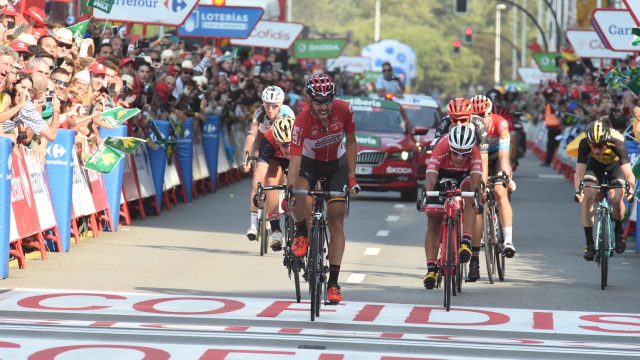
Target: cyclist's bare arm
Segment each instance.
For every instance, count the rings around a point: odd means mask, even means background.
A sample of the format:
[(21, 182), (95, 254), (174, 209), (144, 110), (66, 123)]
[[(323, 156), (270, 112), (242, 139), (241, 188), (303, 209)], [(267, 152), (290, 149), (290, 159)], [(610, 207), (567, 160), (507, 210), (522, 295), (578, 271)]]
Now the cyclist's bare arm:
[(346, 151), (348, 171), (349, 177), (355, 177), (355, 171), (357, 159), (357, 148), (355, 132), (354, 133), (346, 135)]
[(580, 185), (583, 179), (586, 172), (586, 167), (588, 166), (584, 163), (577, 163), (576, 166), (574, 176), (574, 189), (576, 193), (580, 191)]
[(483, 151), (480, 155), (481, 160), (482, 172), (482, 179), (485, 184), (487, 183), (489, 170), (488, 169), (488, 161), (489, 163), (488, 157), (488, 153)]
[(438, 177), (437, 173), (433, 172), (427, 172), (426, 175), (425, 183), (425, 187), (426, 191), (433, 191), (435, 186), (437, 182), (437, 177)]
[(511, 165), (510, 154), (510, 150), (506, 149), (507, 150), (500, 150), (498, 151), (498, 155), (500, 166), (500, 170), (501, 170), (506, 173), (510, 178), (511, 176), (511, 170), (510, 163)]
[(634, 194), (636, 180), (632, 170), (632, 167), (630, 163), (627, 163), (622, 165), (621, 164), (620, 168), (625, 178), (625, 179), (629, 185), (629, 190), (630, 194)]
[(290, 160), (289, 164), (287, 180), (287, 186), (288, 188), (292, 188), (296, 182), (299, 175), (299, 173), (301, 162), (301, 157), (299, 156), (290, 156)]

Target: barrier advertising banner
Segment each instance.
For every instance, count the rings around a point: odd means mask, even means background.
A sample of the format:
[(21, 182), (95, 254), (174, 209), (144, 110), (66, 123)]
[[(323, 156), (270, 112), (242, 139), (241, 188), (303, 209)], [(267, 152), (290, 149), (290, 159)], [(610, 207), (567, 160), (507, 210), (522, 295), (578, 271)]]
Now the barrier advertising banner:
[(72, 182), (73, 186), (72, 193), (72, 201), (74, 216), (77, 217), (90, 215), (95, 213), (96, 211), (89, 186), (89, 180), (83, 168), (81, 168), (79, 162), (76, 151), (73, 151), (73, 178)]
[(165, 171), (165, 176), (163, 180), (163, 190), (169, 190), (179, 185), (180, 185), (180, 179), (176, 165), (175, 157), (174, 155), (174, 159), (171, 163), (167, 163)]
[(32, 191), (39, 222), (40, 230), (48, 230), (53, 228), (57, 225), (51, 201), (49, 190), (47, 186), (44, 174), (44, 168), (39, 154), (25, 147), (20, 146), (22, 152)]
[(6, 165), (0, 166), (0, 278), (7, 278), (9, 274), (9, 257), (11, 218), (11, 192), (12, 162), (11, 162), (13, 143), (9, 138), (4, 137), (0, 137), (0, 159), (6, 159)]
[(37, 233), (40, 231), (37, 211), (25, 163), (19, 148), (14, 148), (12, 155), (12, 159), (11, 200), (19, 238), (24, 238)]
[[(103, 179), (108, 200), (110, 212), (114, 229), (104, 229), (110, 231), (118, 231), (120, 212), (120, 203), (122, 191), (122, 181), (124, 169), (124, 161), (121, 161), (112, 172), (103, 175)], [(116, 128), (108, 128), (100, 127), (100, 134), (103, 139), (109, 136), (118, 136), (123, 137), (127, 135), (127, 128), (125, 125), (121, 125)]]
[(121, 199), (121, 203), (137, 200), (141, 197), (138, 188), (132, 168), (132, 155), (126, 155), (124, 162), (123, 183), (124, 199)]
[(138, 147), (132, 156), (133, 161), (135, 166), (139, 190), (140, 188), (140, 194), (142, 198), (147, 198), (156, 194), (155, 186), (153, 180), (153, 176), (147, 151), (147, 146), (144, 144)]
[(636, 0), (622, 0), (622, 1), (626, 7), (633, 19), (638, 26), (640, 26), (640, 1)]
[(46, 177), (49, 189), (55, 189), (50, 193), (62, 248), (56, 250), (66, 252), (70, 251), (71, 224), (72, 206), (71, 208), (72, 190), (73, 162), (72, 154), (75, 150), (74, 144), (75, 134), (73, 130), (59, 129), (56, 136), (55, 141), (49, 142), (46, 149), (45, 168)]
[(636, 51), (639, 49), (630, 43), (633, 38), (631, 30), (637, 26), (630, 13), (625, 9), (595, 9), (592, 16), (592, 23), (594, 28), (607, 48), (614, 51)]
[(622, 59), (631, 53), (613, 51), (606, 48), (602, 41), (595, 30), (570, 29), (566, 31), (567, 38), (578, 56), (582, 58), (601, 58), (605, 59), (612, 58), (617, 58)]
[(193, 180), (196, 181), (204, 179), (209, 177), (209, 173), (205, 157), (203, 148), (202, 143), (193, 145), (193, 164), (192, 162), (193, 170)]
[(202, 134), (202, 143), (206, 158), (210, 175), (213, 182), (213, 189), (216, 190), (217, 183), (218, 165), (219, 134), (220, 120), (220, 116), (216, 115), (214, 116), (208, 116), (204, 124)]
[(162, 1), (154, 0), (113, 0), (113, 5), (109, 14), (98, 9), (93, 9), (93, 17), (97, 20), (104, 20), (137, 23), (142, 23), (152, 25), (162, 25), (177, 26), (183, 23), (196, 6), (198, 2), (197, 0), (166, 0)]
[[(150, 145), (147, 150), (154, 185), (154, 189), (156, 189), (156, 200), (160, 209), (162, 202), (162, 192), (166, 166), (167, 162), (167, 156), (162, 147), (158, 146), (154, 149)], [(169, 122), (164, 120), (154, 120), (155, 123), (160, 132), (167, 138), (169, 137)], [(154, 140), (155, 135), (151, 133), (150, 137)]]
[(193, 160), (193, 119), (189, 118), (183, 122), (184, 130), (183, 136), (176, 135), (177, 141), (176, 152), (183, 186), (186, 193), (187, 203), (191, 203), (192, 199), (193, 173), (192, 164)]
[(243, 39), (248, 37), (265, 11), (261, 8), (255, 7), (238, 7), (216, 6), (201, 4), (190, 14), (182, 25), (177, 30), (177, 36), (194, 37), (219, 37)]
[(247, 39), (231, 39), (231, 44), (234, 45), (251, 46), (277, 48), (282, 49), (289, 49), (303, 29), (303, 24), (297, 23), (281, 22), (261, 20), (257, 24)]
[(298, 59), (326, 59), (339, 57), (343, 50), (347, 42), (347, 38), (343, 38), (339, 39), (299, 39), (295, 41), (293, 49), (294, 49), (294, 57)]

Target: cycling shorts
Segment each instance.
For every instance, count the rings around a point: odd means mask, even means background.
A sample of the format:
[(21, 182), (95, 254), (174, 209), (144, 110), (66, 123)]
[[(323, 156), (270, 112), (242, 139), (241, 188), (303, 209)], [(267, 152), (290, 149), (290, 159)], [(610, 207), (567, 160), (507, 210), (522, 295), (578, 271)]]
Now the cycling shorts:
[[(463, 172), (457, 171), (447, 171), (441, 169), (438, 173), (438, 180), (435, 186), (434, 191), (445, 191), (444, 187), (440, 184), (440, 180), (444, 178), (454, 179), (458, 183), (460, 188), (467, 185), (470, 181), (470, 173), (467, 171)], [(444, 214), (444, 203), (445, 199), (443, 197), (433, 196), (429, 196), (427, 199), (427, 206), (426, 210), (427, 214)]]
[(594, 182), (598, 184), (603, 183), (605, 170), (608, 174), (608, 179), (609, 184), (617, 183), (624, 184), (626, 180), (622, 171), (620, 162), (616, 162), (612, 164), (607, 165), (600, 162), (594, 159), (590, 158), (588, 160), (586, 169), (583, 181), (588, 182)]
[[(324, 161), (315, 160), (305, 156), (302, 156), (299, 175), (307, 180), (309, 183), (310, 188), (314, 188), (319, 179), (322, 178), (326, 179), (324, 188), (323, 190), (343, 192), (347, 186), (348, 182), (348, 168), (345, 154), (336, 160)], [(335, 201), (345, 200), (343, 199), (332, 199)]]

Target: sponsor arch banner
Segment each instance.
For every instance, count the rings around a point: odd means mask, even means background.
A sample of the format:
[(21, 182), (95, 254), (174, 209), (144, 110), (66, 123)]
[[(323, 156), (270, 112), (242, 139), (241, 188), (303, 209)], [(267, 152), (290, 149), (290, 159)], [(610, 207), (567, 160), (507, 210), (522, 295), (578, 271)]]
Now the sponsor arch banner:
[(196, 6), (199, 0), (113, 0), (113, 5), (110, 13), (106, 13), (98, 9), (93, 9), (93, 17), (97, 20), (104, 20), (137, 23), (142, 23), (150, 25), (159, 25), (178, 26), (183, 23)]
[(632, 29), (637, 26), (630, 13), (625, 9), (594, 9), (592, 16), (592, 25), (607, 48), (616, 51), (631, 52), (639, 50), (630, 43), (633, 38)]
[(5, 159), (6, 163), (0, 166), (0, 278), (7, 278), (9, 274), (9, 257), (11, 218), (11, 185), (12, 169), (11, 158), (13, 143), (9, 138), (4, 137), (0, 137), (0, 158)]
[(630, 53), (624, 52), (612, 51), (605, 46), (595, 30), (575, 29), (570, 29), (566, 31), (567, 38), (578, 56), (582, 58), (601, 58), (605, 59), (612, 58), (617, 58), (621, 59), (631, 54)]
[(58, 225), (58, 230), (62, 247), (61, 251), (68, 252), (70, 249), (72, 202), (72, 193), (73, 163), (72, 152), (75, 150), (74, 145), (75, 135), (73, 130), (59, 129), (54, 142), (49, 142), (46, 149), (45, 170), (48, 186), (51, 189), (56, 189), (50, 194), (56, 220)]
[(245, 39), (231, 39), (231, 44), (236, 45), (247, 46), (266, 47), (284, 49), (289, 49), (303, 29), (303, 24), (296, 23), (260, 20), (251, 33), (251, 35)]

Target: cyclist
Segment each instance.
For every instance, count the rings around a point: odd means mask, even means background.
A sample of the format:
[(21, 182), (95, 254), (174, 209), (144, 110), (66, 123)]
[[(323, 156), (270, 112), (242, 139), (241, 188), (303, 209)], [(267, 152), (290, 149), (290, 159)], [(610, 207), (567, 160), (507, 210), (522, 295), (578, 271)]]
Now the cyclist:
[[(335, 100), (335, 85), (327, 74), (319, 73), (311, 76), (306, 85), (305, 91), (308, 96), (309, 108), (299, 114), (293, 126), (290, 153), (289, 175), (287, 180), (288, 188), (309, 190), (310, 186), (314, 187), (320, 178), (324, 178), (327, 190), (334, 191), (344, 191), (346, 185), (354, 196), (360, 189), (355, 180), (355, 172), (357, 152), (353, 111), (349, 103), (341, 100)], [(331, 198), (328, 202), (328, 225), (331, 238), (328, 257), (330, 263), (327, 298), (330, 303), (339, 303), (343, 299), (338, 279), (345, 244), (345, 240), (343, 227), (345, 214), (345, 198)], [(293, 206), (292, 216), (296, 222), (296, 231), (291, 251), (298, 257), (306, 255), (308, 247), (307, 218), (311, 212), (311, 204), (303, 199), (296, 201), (295, 196), (289, 206)]]
[[(508, 185), (511, 190), (515, 190), (515, 183), (511, 178), (510, 153), (511, 137), (509, 123), (505, 118), (495, 113), (493, 113), (496, 107), (489, 99), (482, 95), (477, 95), (472, 99), (473, 111), (476, 115), (482, 116), (488, 131), (488, 135), (487, 139), (489, 146), (489, 150), (488, 154), (489, 160), (489, 175), (500, 175), (505, 174), (508, 178)], [(502, 186), (495, 186), (494, 191), (499, 207), (499, 214), (502, 226), (504, 241), (504, 255), (508, 258), (512, 258), (516, 252), (512, 239), (512, 223), (513, 217), (512, 208), (508, 196), (508, 191)], [(475, 257), (470, 264), (470, 272), (474, 266), (473, 262), (478, 262), (477, 253), (473, 253)]]
[[(472, 113), (473, 111), (472, 103), (468, 100), (464, 98), (455, 98), (448, 103), (447, 110), (448, 115), (443, 117), (436, 128), (436, 138), (442, 139), (449, 130), (449, 126), (454, 126), (458, 124), (472, 127), (475, 132), (476, 143), (480, 154), (482, 174), (482, 180), (486, 183), (488, 172), (488, 157), (487, 128), (482, 118)], [(481, 242), (482, 226), (481, 216), (476, 216), (477, 220), (472, 228), (474, 233), (464, 232), (462, 242), (459, 250), (460, 258), (460, 262), (467, 262), (472, 258), (474, 253), (478, 254)], [(469, 267), (468, 281), (476, 281), (479, 277), (479, 262), (475, 262)], [(439, 227), (439, 220), (430, 218), (429, 223)]]
[[(244, 153), (257, 156), (261, 144), (265, 134), (277, 117), (283, 114), (286, 114), (295, 119), (293, 111), (287, 106), (283, 104), (285, 95), (282, 89), (276, 86), (268, 86), (263, 90), (261, 99), (263, 103), (255, 112), (248, 132), (245, 140)], [(258, 210), (255, 206), (253, 199), (255, 195), (258, 181), (264, 183), (265, 172), (266, 168), (262, 167), (259, 171), (257, 168), (253, 175), (253, 183), (250, 198), (250, 226), (246, 233), (249, 240), (257, 240), (257, 232)], [(251, 169), (251, 163), (242, 165), (242, 171), (248, 173)]]
[[(425, 190), (430, 191), (435, 190), (439, 191), (443, 189), (440, 183), (440, 179), (447, 178), (454, 179), (463, 191), (471, 191), (471, 189), (478, 189), (482, 180), (482, 173), (480, 153), (476, 143), (475, 133), (472, 127), (459, 125), (451, 128), (447, 136), (436, 145), (427, 164)], [(425, 289), (434, 289), (439, 269), (436, 264), (438, 251), (442, 218), (444, 214), (444, 199), (437, 197), (428, 197), (426, 210), (428, 217), (428, 226), (425, 236), (425, 252), (428, 269), (423, 281)], [(472, 202), (465, 202), (463, 215), (464, 223), (463, 232), (468, 234), (473, 229), (475, 216), (472, 206)]]
[[(282, 180), (288, 169), (289, 161), (289, 147), (291, 139), (291, 130), (295, 119), (285, 114), (280, 116), (274, 121), (273, 126), (264, 135), (264, 139), (260, 146), (258, 158), (256, 166), (256, 172), (265, 173), (265, 182), (266, 186), (272, 186), (284, 183)], [(271, 227), (270, 246), (274, 252), (282, 250), (282, 240), (283, 236), (280, 225), (279, 200), (278, 192), (274, 191), (269, 191), (264, 194), (265, 199), (254, 199), (254, 205), (258, 206), (261, 203), (266, 199), (266, 209)]]
[[(611, 128), (607, 121), (597, 120), (587, 126), (586, 137), (579, 142), (578, 157), (574, 178), (575, 200), (581, 203), (581, 211), (586, 241), (586, 245), (583, 257), (588, 261), (593, 261), (595, 256), (593, 233), (593, 207), (597, 193), (597, 189), (585, 188), (583, 193), (580, 192), (580, 181), (594, 185), (602, 182), (605, 170), (608, 174), (609, 184), (622, 184), (626, 181), (630, 189), (630, 194), (634, 194), (635, 179), (627, 153), (623, 135)], [(609, 192), (609, 196), (614, 193), (611, 201), (612, 209), (612, 217), (615, 222), (615, 251), (620, 254), (626, 250), (626, 243), (623, 237), (622, 221), (625, 211), (622, 189), (614, 189)]]

